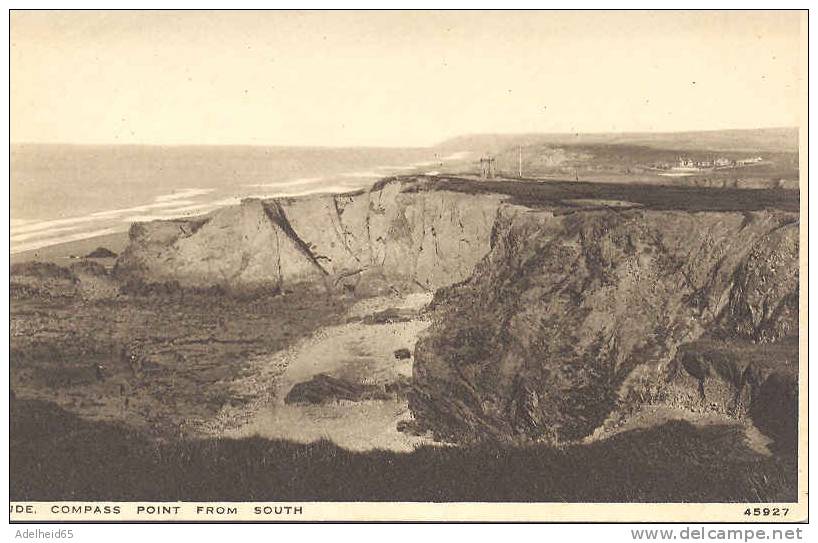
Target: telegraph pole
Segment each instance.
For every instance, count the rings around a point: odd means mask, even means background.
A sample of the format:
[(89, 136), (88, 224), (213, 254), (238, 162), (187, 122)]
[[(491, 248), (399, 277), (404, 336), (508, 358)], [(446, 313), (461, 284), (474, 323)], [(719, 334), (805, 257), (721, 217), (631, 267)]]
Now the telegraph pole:
[(519, 167), (519, 177), (521, 178), (523, 177), (522, 172), (522, 145), (520, 145), (519, 148), (519, 159), (518, 163)]

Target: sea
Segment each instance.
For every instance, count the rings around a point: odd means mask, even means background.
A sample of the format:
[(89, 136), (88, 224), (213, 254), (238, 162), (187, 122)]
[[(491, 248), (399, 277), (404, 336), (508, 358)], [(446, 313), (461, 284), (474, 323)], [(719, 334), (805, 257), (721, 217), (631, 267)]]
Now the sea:
[(135, 222), (200, 215), (251, 197), (263, 198), (321, 193), (340, 193), (365, 187), (382, 178), (395, 175), (456, 171), (471, 162), (472, 151), (441, 151), (431, 148), (327, 148), (236, 146), (105, 146), (40, 144), (16, 144), (11, 147), (11, 222), (10, 251), (14, 254), (68, 242), (126, 231)]

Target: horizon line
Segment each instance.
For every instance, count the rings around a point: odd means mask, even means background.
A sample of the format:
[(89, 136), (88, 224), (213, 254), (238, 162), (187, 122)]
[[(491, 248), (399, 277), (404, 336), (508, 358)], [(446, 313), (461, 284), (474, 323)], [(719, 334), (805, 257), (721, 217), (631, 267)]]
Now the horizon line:
[(521, 132), (472, 132), (451, 136), (429, 145), (408, 145), (404, 146), (365, 144), (332, 145), (324, 144), (293, 144), (271, 143), (153, 143), (131, 142), (93, 142), (33, 141), (9, 141), (10, 146), (26, 145), (83, 146), (158, 147), (266, 147), (289, 148), (344, 149), (354, 148), (375, 149), (432, 149), (440, 145), (459, 138), (494, 136), (572, 136), (595, 135), (654, 135), (732, 132), (747, 132), (771, 130), (800, 130), (800, 126), (777, 125), (773, 126), (746, 128), (727, 128), (643, 131), (591, 131)]

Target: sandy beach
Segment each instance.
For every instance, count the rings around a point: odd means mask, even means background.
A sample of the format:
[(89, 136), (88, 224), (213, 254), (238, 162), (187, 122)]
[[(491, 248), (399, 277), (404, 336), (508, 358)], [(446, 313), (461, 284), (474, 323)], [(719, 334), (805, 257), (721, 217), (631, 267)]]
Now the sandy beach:
[(82, 258), (99, 247), (103, 247), (118, 254), (124, 250), (128, 243), (128, 235), (127, 231), (115, 233), (62, 243), (23, 252), (10, 254), (10, 263), (12, 264), (35, 261), (50, 262), (64, 266), (68, 265), (72, 262)]

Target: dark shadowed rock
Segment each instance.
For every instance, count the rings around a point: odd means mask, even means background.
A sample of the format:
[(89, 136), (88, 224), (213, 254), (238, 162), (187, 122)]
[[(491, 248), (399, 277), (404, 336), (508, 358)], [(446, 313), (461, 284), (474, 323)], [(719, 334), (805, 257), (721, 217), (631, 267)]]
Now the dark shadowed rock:
[(104, 247), (98, 247), (94, 250), (85, 256), (88, 258), (117, 258), (118, 254)]
[(423, 428), (417, 424), (414, 420), (402, 420), (397, 422), (396, 427), (397, 431), (408, 435), (417, 436), (421, 436), (425, 435)]
[(410, 321), (418, 317), (418, 312), (414, 309), (406, 309), (390, 308), (367, 316), (361, 321), (367, 324), (390, 324)]
[(764, 433), (774, 438), (776, 448), (781, 452), (793, 454), (797, 451), (798, 439), (798, 382), (797, 375), (778, 372), (772, 374), (759, 386), (752, 403), (749, 414), (756, 426)]
[(410, 350), (406, 348), (402, 348), (395, 351), (394, 352), (394, 357), (399, 360), (407, 359), (411, 358), (412, 355)]
[(377, 399), (389, 399), (390, 395), (382, 387), (351, 382), (324, 374), (314, 375), (311, 380), (294, 385), (285, 398), (285, 404), (319, 404), (342, 400), (353, 401), (359, 401)]

